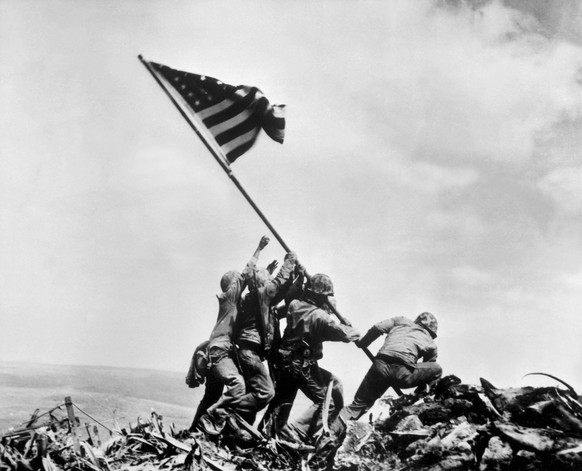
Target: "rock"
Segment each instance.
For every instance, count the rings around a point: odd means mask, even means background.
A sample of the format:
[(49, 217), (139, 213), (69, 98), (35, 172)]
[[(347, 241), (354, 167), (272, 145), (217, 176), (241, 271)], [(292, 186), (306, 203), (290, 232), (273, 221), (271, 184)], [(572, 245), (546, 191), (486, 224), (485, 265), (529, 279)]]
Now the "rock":
[(451, 448), (457, 446), (460, 442), (472, 440), (478, 435), (477, 426), (465, 421), (456, 426), (446, 437), (442, 439), (441, 444), (446, 448)]
[(423, 428), (423, 424), (419, 418), (415, 415), (409, 415), (403, 419), (399, 422), (395, 429), (396, 432), (404, 432), (415, 431), (419, 430)]
[(543, 464), (541, 460), (537, 457), (536, 453), (531, 451), (522, 449), (517, 452), (514, 456), (512, 464), (513, 469), (517, 470), (538, 471), (544, 471), (545, 469)]
[(347, 426), (346, 437), (339, 451), (348, 454), (357, 452), (364, 446), (366, 441), (372, 436), (373, 428), (371, 425), (364, 422), (354, 421), (349, 421)]
[(479, 471), (501, 471), (509, 469), (513, 456), (513, 451), (510, 445), (502, 440), (497, 436), (493, 436), (489, 441), (488, 445), (482, 456)]
[(375, 403), (370, 410), (358, 420), (376, 424), (376, 426), (382, 426), (390, 416), (392, 411), (390, 403), (388, 398), (380, 397)]
[(556, 463), (560, 465), (555, 468), (565, 469), (578, 470), (582, 469), (582, 441), (577, 446), (569, 447), (560, 451), (556, 453), (555, 457)]
[(551, 450), (554, 448), (555, 442), (550, 432), (546, 430), (523, 427), (514, 424), (495, 422), (494, 424), (496, 429), (505, 437), (519, 446), (524, 448), (540, 452), (546, 452)]

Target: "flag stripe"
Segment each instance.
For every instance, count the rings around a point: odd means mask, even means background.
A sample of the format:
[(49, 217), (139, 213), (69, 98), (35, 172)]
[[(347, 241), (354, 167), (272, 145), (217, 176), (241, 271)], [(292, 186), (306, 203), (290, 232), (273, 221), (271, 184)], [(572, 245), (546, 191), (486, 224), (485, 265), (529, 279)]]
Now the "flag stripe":
[(240, 98), (239, 100), (235, 101), (230, 100), (231, 102), (230, 106), (204, 119), (203, 121), (206, 126), (210, 128), (219, 123), (227, 120), (235, 116), (246, 109), (250, 108), (254, 109), (255, 92), (251, 92)]
[(226, 158), (229, 163), (233, 163), (236, 159), (242, 155), (252, 147), (254, 143), (254, 139), (253, 141), (239, 147), (227, 154)]
[(208, 128), (214, 135), (219, 135), (224, 132), (249, 119), (254, 115), (254, 110), (248, 109), (242, 111), (242, 112), (227, 120)]
[(234, 151), (241, 146), (248, 144), (250, 148), (254, 142), (257, 134), (255, 128), (227, 142), (223, 145), (221, 145), (221, 148), (226, 154), (230, 161), (230, 154)]
[(199, 117), (203, 120), (227, 108), (232, 105), (233, 101), (230, 99), (225, 99), (220, 102), (208, 108), (202, 110), (197, 113)]
[(260, 129), (260, 121), (257, 116), (253, 114), (249, 118), (233, 127), (219, 134), (215, 134), (215, 138), (218, 144), (221, 146), (228, 142), (232, 141), (234, 139), (239, 135), (244, 134), (252, 130), (258, 133)]
[(224, 144), (225, 145), (220, 146), (227, 154), (238, 147), (248, 142), (253, 142), (256, 138), (256, 134), (254, 129), (252, 129), (245, 133), (240, 135), (234, 139), (231, 140)]
[(225, 109), (232, 105), (235, 101), (240, 99), (244, 97), (248, 92), (249, 87), (242, 86), (237, 89), (235, 87), (231, 87), (236, 90), (227, 98), (215, 104), (211, 104), (209, 107), (204, 107), (198, 111), (198, 113), (202, 120)]

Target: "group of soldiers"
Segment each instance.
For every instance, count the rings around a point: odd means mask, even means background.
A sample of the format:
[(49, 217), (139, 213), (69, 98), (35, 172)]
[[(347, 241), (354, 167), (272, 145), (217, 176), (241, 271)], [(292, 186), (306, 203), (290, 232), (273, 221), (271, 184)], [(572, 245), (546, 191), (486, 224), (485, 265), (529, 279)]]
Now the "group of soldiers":
[[(323, 438), (337, 441), (341, 439), (347, 421), (360, 418), (388, 388), (417, 388), (416, 393), (420, 393), (442, 376), (442, 368), (436, 363), (437, 355), (436, 339), (438, 326), (436, 318), (429, 312), (421, 313), (414, 321), (405, 317), (394, 317), (377, 323), (362, 337), (348, 322), (338, 322), (332, 280), (321, 272), (310, 277), (294, 252), (288, 252), (277, 275), (272, 275), (279, 264), (275, 261), (264, 269), (257, 266), (260, 253), (270, 240), (265, 235), (242, 272), (228, 271), (220, 280), (221, 293), (217, 296), (219, 305), (218, 318), (209, 338), (196, 349), (186, 381), (191, 388), (205, 382), (205, 392), (192, 423), (191, 430), (199, 429), (210, 435), (221, 435), (227, 431), (242, 441), (251, 440), (241, 423), (254, 425), (259, 412), (266, 408), (258, 427), (263, 434), (284, 441), (316, 448)], [(388, 335), (359, 387), (351, 404), (344, 407), (342, 384), (333, 374), (317, 365), (323, 356), (323, 341), (352, 342), (365, 349), (382, 334)], [(299, 390), (313, 403), (306, 411), (293, 421), (289, 420), (292, 406)], [(282, 336), (279, 328), (280, 318), (287, 321)]]

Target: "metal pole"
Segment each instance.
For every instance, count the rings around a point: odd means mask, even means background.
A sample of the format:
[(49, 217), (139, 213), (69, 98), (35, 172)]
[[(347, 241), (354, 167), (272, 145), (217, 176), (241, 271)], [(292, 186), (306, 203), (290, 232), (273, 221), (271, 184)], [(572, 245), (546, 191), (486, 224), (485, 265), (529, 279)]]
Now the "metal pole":
[[(351, 324), (346, 318), (342, 316), (332, 303), (328, 302), (326, 303), (342, 324), (351, 326)], [(375, 358), (371, 351), (366, 347), (357, 347), (362, 350), (371, 361), (374, 362)], [(403, 392), (398, 387), (394, 386), (392, 387), (398, 396), (402, 396)]]
[(205, 135), (201, 133), (196, 125), (188, 114), (182, 108), (172, 95), (163, 82), (158, 76), (156, 72), (151, 66), (149, 62), (144, 59), (140, 54), (138, 58), (154, 78), (158, 84), (164, 91), (183, 117), (203, 142), (212, 155), (229, 177), (261, 219), (267, 226), (273, 235), (285, 250), (286, 252), (290, 252), (289, 248), (267, 218), (258, 207), (234, 175), (229, 165), (226, 164), (226, 158), (219, 155), (216, 149), (213, 148), (207, 140)]
[[(148, 61), (144, 60), (142, 55), (137, 55), (142, 64), (143, 64), (166, 94), (183, 117), (198, 136), (202, 140), (206, 147), (228, 176), (268, 228), (287, 253), (291, 251), (289, 247), (255, 203), (232, 172), (229, 165), (226, 164), (226, 158), (220, 156), (216, 150), (209, 144), (206, 138), (200, 131), (189, 115), (185, 112), (159, 77)], [(349, 324), (343, 316), (332, 305), (328, 303), (334, 313), (342, 323)], [(365, 347), (361, 348), (372, 362), (375, 356)]]
[[(330, 302), (329, 301), (326, 303), (342, 324), (351, 326), (351, 324), (344, 316), (340, 314), (336, 307)], [(366, 355), (369, 359), (373, 362), (375, 358), (374, 356), (367, 347), (359, 347)]]

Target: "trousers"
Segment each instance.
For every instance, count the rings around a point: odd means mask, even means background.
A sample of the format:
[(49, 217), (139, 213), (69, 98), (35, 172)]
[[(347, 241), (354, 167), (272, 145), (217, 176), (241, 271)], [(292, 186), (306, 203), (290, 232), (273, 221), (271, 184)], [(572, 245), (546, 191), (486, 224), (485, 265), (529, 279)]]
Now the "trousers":
[(246, 389), (244, 379), (239, 370), (234, 360), (232, 353), (219, 349), (210, 349), (209, 356), (211, 364), (210, 373), (214, 382), (222, 384), (223, 388), (222, 393), (218, 399), (207, 411), (212, 413), (216, 416), (225, 419), (228, 415), (228, 410), (231, 408), (236, 409), (245, 393)]
[(331, 430), (343, 405), (343, 388), (341, 382), (330, 372), (318, 366), (316, 362), (304, 366), (301, 361), (293, 361), (292, 363), (281, 368), (277, 382), (275, 396), (271, 402), (262, 423), (263, 428), (272, 435), (276, 434), (287, 424), (293, 403), (299, 390), (314, 403), (298, 417), (291, 425), (301, 438), (305, 441), (310, 441), (322, 427), (323, 422), (322, 411), (328, 387), (332, 387), (331, 398), (328, 415), (328, 421)]
[(442, 376), (442, 368), (437, 362), (429, 362), (419, 363), (414, 366), (409, 366), (392, 362), (388, 359), (380, 357), (376, 357), (372, 365), (366, 374), (355, 394), (354, 399), (351, 404), (343, 409), (341, 414), (344, 419), (357, 419), (367, 412), (371, 408), (375, 401), (385, 393), (389, 387), (396, 387), (405, 389), (415, 387), (432, 382), (438, 379)]
[(261, 357), (254, 348), (239, 348), (238, 357), (241, 369), (246, 382), (246, 392), (241, 398), (235, 409), (248, 423), (253, 424), (256, 418), (257, 413), (267, 405), (273, 398), (275, 394), (275, 388), (268, 370)]

